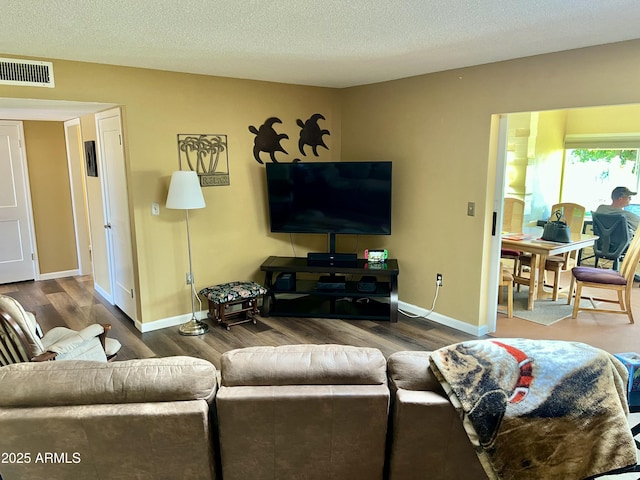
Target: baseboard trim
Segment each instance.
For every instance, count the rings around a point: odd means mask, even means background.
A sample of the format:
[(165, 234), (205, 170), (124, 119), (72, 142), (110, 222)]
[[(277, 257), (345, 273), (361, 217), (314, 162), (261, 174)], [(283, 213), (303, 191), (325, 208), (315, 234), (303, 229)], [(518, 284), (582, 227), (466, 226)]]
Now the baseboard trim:
[[(140, 321), (136, 320), (134, 322), (134, 327), (142, 333), (178, 326), (191, 320), (191, 313), (188, 313), (180, 315), (161, 319), (150, 322), (141, 323)], [(196, 313), (196, 318), (200, 320), (207, 318), (207, 311), (201, 311)]]
[(94, 282), (94, 289), (99, 295), (103, 297), (103, 299), (109, 303), (109, 304), (113, 305), (113, 301), (111, 295), (110, 295), (102, 288)]
[[(437, 313), (433, 311), (428, 317), (428, 319), (442, 325), (447, 326), (478, 337), (483, 336), (487, 334), (487, 326), (482, 326), (478, 327)], [(142, 323), (138, 320), (134, 321), (136, 329), (143, 333), (181, 325), (191, 319), (191, 314), (187, 313), (181, 315), (160, 319), (150, 322), (146, 322)], [(399, 301), (399, 308), (413, 315), (423, 316), (427, 314), (428, 310), (405, 302)], [(195, 313), (198, 319), (207, 319), (207, 311), (200, 311)]]
[[(428, 319), (442, 325), (456, 329), (468, 334), (480, 337), (486, 335), (488, 331), (487, 326), (475, 326), (435, 312), (435, 311), (428, 315)], [(411, 314), (423, 317), (429, 313), (429, 310), (405, 302), (399, 301), (399, 308)]]
[(38, 278), (40, 280), (50, 280), (60, 278), (70, 277), (79, 275), (79, 269), (63, 271), (47, 273), (43, 274), (41, 273)]

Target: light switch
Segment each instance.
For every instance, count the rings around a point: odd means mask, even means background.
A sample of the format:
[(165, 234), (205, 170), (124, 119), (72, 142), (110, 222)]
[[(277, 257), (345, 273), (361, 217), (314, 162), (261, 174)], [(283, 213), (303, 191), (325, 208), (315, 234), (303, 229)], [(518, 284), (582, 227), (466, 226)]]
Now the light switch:
[(467, 213), (468, 216), (475, 216), (475, 202), (468, 202)]
[(160, 213), (160, 208), (159, 203), (155, 202), (154, 201), (151, 205), (151, 212), (152, 216), (158, 216)]

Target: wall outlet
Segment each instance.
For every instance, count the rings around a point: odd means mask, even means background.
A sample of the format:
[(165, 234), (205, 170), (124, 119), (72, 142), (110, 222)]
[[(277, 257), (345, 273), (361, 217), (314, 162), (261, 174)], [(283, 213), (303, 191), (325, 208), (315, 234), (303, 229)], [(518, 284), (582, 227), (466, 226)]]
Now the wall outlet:
[(436, 282), (438, 286), (442, 287), (443, 285), (443, 275), (439, 273), (437, 273), (436, 278)]
[(186, 273), (186, 283), (187, 285), (191, 285), (193, 282), (193, 278), (190, 273)]
[(151, 207), (151, 215), (154, 216), (159, 216), (160, 214), (160, 207), (158, 203), (156, 202), (152, 202)]

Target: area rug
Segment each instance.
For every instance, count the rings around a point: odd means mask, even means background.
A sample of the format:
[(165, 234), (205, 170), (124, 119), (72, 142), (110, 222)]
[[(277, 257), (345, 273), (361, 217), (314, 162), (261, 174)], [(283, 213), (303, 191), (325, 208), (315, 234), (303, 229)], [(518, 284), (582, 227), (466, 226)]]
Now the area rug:
[[(514, 291), (513, 314), (516, 317), (546, 326), (553, 324), (572, 315), (573, 303), (569, 305), (566, 304), (566, 297), (560, 297), (556, 302), (549, 299), (535, 301), (534, 310), (527, 310), (528, 298), (528, 292), (526, 288), (519, 292)], [(582, 299), (581, 306), (590, 306), (590, 301)], [(505, 305), (500, 305), (499, 308), (500, 313), (506, 313)]]

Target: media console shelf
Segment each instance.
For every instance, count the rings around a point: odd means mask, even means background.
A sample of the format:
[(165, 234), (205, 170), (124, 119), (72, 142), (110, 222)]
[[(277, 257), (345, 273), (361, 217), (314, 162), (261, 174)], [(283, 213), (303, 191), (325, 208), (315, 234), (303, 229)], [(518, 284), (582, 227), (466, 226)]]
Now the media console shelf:
[[(389, 259), (383, 263), (369, 263), (363, 259), (358, 259), (357, 263), (349, 266), (337, 265), (308, 265), (307, 258), (269, 256), (261, 266), (261, 271), (265, 272), (265, 286), (268, 290), (263, 303), (262, 315), (354, 319), (384, 320), (398, 322), (398, 282), (399, 268), (397, 259)], [(345, 287), (341, 289), (318, 289), (318, 279), (327, 275), (332, 276), (342, 275), (346, 277)], [(277, 289), (276, 279), (281, 272), (295, 274), (295, 280), (289, 289)], [(376, 276), (375, 291), (367, 292), (358, 291), (358, 283), (362, 276)]]

